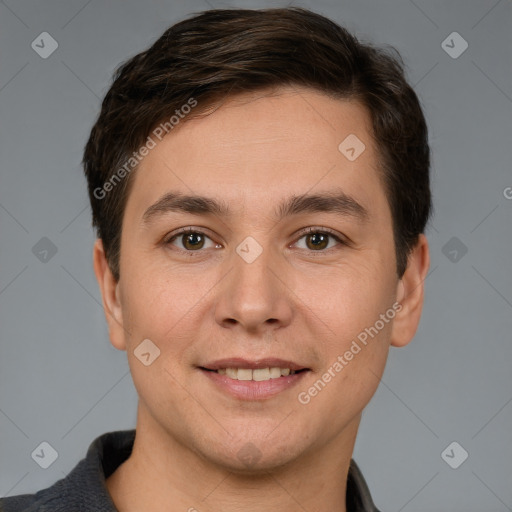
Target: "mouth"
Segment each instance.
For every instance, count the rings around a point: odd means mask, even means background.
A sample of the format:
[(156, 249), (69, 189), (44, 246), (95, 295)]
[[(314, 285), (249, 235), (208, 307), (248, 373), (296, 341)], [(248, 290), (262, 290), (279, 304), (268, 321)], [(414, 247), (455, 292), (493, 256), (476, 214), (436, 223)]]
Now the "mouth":
[(256, 361), (250, 361), (245, 359), (235, 358), (217, 361), (198, 367), (209, 380), (215, 384), (217, 388), (239, 399), (250, 400), (257, 400), (269, 398), (297, 384), (310, 369), (293, 362), (280, 359), (264, 359)]
[(214, 372), (220, 375), (225, 375), (229, 378), (240, 381), (254, 381), (261, 382), (288, 376), (305, 371), (308, 369), (294, 370), (289, 368), (273, 367), (269, 367), (256, 369), (244, 368), (234, 368), (230, 367), (226, 368), (220, 368), (216, 370), (201, 367), (202, 370)]

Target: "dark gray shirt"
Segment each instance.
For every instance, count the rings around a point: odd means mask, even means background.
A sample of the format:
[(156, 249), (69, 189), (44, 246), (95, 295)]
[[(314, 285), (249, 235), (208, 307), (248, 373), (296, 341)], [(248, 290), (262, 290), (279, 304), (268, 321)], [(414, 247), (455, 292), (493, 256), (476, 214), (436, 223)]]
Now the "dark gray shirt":
[[(0, 512), (118, 512), (108, 492), (105, 481), (130, 455), (135, 437), (135, 430), (127, 430), (106, 433), (96, 438), (90, 445), (85, 458), (80, 461), (68, 475), (49, 487), (32, 494), (24, 494), (0, 499)], [(368, 487), (355, 461), (351, 460), (348, 476), (346, 500), (347, 512), (379, 512), (373, 503)]]

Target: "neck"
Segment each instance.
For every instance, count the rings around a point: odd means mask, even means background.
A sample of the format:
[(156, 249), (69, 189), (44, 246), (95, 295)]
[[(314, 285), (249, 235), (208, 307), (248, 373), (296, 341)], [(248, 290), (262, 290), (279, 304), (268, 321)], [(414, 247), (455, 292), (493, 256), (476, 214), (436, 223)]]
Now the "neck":
[(289, 511), (289, 509), (346, 511), (346, 483), (360, 416), (347, 426), (339, 436), (321, 447), (314, 447), (298, 459), (289, 462), (283, 466), (268, 471), (240, 473), (226, 467), (221, 467), (199, 455), (174, 439), (151, 418), (145, 414), (139, 404), (135, 442), (130, 457), (106, 480), (107, 488), (119, 512), (128, 512), (144, 510), (150, 508), (155, 512), (181, 510), (191, 512), (202, 512), (208, 510), (236, 511), (259, 512), (270, 510), (274, 512)]

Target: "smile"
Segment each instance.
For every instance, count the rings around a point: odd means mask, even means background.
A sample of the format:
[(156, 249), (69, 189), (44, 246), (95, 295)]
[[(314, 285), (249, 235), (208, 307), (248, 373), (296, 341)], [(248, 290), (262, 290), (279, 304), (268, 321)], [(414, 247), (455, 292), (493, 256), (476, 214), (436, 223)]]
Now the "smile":
[(311, 370), (292, 362), (275, 358), (253, 361), (237, 358), (226, 359), (198, 367), (202, 374), (206, 376), (216, 389), (234, 398), (245, 400), (261, 400), (271, 398), (296, 385)]
[(232, 379), (242, 381), (266, 381), (272, 379), (276, 379), (281, 377), (295, 374), (297, 372), (288, 368), (270, 367), (265, 368), (256, 369), (244, 368), (221, 368), (217, 370), (210, 370), (215, 371), (220, 375), (225, 375)]

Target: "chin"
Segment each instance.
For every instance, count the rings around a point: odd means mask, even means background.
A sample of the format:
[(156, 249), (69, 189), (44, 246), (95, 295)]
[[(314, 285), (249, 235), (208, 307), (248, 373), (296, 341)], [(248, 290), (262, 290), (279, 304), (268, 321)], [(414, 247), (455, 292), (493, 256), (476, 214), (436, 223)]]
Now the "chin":
[[(254, 435), (251, 442), (248, 438), (234, 440), (230, 438), (217, 444), (213, 442), (209, 443), (202, 455), (216, 465), (236, 474), (247, 475), (266, 474), (270, 471), (284, 467), (296, 460), (308, 447), (303, 446), (304, 436), (300, 440), (288, 435), (285, 439), (275, 440), (277, 439), (268, 440), (268, 433), (262, 433), (258, 439)], [(212, 453), (212, 447), (216, 445), (216, 449)]]

